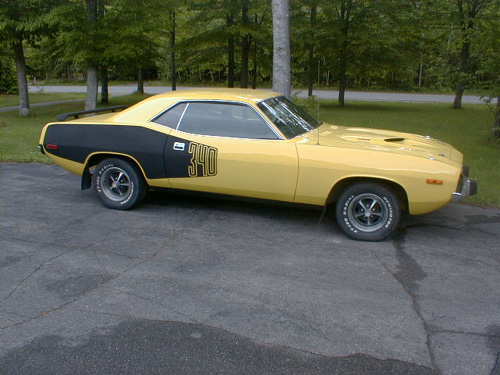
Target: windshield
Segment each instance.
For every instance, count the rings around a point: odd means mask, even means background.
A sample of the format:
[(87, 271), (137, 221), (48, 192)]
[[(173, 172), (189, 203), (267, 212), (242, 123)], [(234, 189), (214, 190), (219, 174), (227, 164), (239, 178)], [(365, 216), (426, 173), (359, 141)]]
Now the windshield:
[(285, 97), (275, 97), (261, 102), (257, 105), (278, 128), (288, 140), (290, 139), (310, 131), (317, 128), (320, 124), (302, 109)]

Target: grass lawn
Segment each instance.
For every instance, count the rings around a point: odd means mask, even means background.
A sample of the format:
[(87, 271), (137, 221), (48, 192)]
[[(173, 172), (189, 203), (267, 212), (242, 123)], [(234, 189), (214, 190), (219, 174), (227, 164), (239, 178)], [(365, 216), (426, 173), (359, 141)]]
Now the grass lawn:
[[(29, 95), (30, 103), (37, 103), (44, 102), (57, 101), (77, 99), (85, 99), (87, 94), (81, 93), (30, 93)], [(0, 95), (0, 107), (14, 106), (18, 106), (19, 102), (19, 99), (17, 95)]]
[[(493, 122), (492, 114), (485, 105), (469, 105), (460, 110), (453, 110), (449, 104), (392, 103), (379, 103), (349, 102), (345, 108), (338, 108), (335, 101), (323, 101), (320, 110), (320, 120), (339, 125), (356, 126), (391, 129), (431, 136), (449, 143), (465, 154), (465, 162), (471, 166), (471, 177), (479, 181), (479, 194), (468, 199), (469, 203), (500, 206), (500, 194), (498, 186), (500, 182), (500, 142), (493, 142), (489, 138)], [(39, 153), (37, 147), (41, 128), (46, 123), (54, 120), (58, 113), (82, 110), (83, 104), (71, 103), (42, 108), (33, 108), (31, 118), (19, 118), (16, 111), (0, 113), (0, 162), (35, 162), (50, 163), (50, 159)], [(132, 104), (146, 97), (146, 95), (133, 94), (128, 96), (112, 98), (110, 105)], [(299, 102), (309, 109), (310, 114), (316, 114), (315, 104), (304, 100)]]

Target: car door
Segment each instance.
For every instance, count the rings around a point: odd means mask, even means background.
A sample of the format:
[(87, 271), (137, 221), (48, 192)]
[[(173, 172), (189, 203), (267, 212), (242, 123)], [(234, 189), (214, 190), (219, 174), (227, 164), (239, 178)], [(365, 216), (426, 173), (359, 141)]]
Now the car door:
[(296, 147), (294, 143), (284, 139), (268, 123), (257, 110), (248, 104), (230, 102), (196, 101), (181, 103), (172, 109), (174, 118), (180, 117), (178, 123), (168, 137), (164, 154), (166, 173), (172, 188), (184, 189), (286, 201), (294, 201), (298, 170), (298, 161)]

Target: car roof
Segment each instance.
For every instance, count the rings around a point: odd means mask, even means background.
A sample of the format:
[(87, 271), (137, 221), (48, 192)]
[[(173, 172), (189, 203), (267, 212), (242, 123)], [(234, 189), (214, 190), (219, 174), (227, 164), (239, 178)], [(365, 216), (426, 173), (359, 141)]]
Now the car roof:
[(108, 119), (114, 122), (141, 122), (148, 121), (176, 103), (186, 100), (207, 100), (237, 102), (241, 102), (251, 104), (255, 104), (263, 100), (282, 95), (268, 90), (244, 89), (220, 88), (208, 88), (200, 89), (186, 89), (174, 91), (156, 95), (144, 100), (125, 110), (116, 114)]
[(221, 100), (232, 99), (258, 101), (264, 100), (273, 97), (281, 95), (270, 90), (254, 89), (224, 88), (194, 88), (192, 89), (188, 88), (186, 89), (168, 92), (156, 95), (151, 98), (158, 97), (183, 97), (187, 99), (194, 99), (198, 98), (203, 99), (210, 99)]

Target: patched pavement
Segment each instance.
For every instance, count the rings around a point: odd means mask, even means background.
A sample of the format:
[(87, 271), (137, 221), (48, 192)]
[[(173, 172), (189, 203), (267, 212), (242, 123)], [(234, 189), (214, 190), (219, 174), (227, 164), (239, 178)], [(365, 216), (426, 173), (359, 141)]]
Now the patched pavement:
[(500, 210), (453, 204), (429, 215), (405, 218), (401, 228), (392, 239), (379, 243), (355, 242), (345, 237), (335, 225), (331, 211), (319, 225), (320, 211), (295, 207), (169, 194), (151, 193), (140, 207), (126, 212), (104, 209), (91, 191), (79, 191), (79, 178), (56, 166), (36, 164), (0, 164), (1, 231), (0, 284), (2, 374), (398, 374), (500, 374), (499, 366), (495, 366), (500, 348)]

